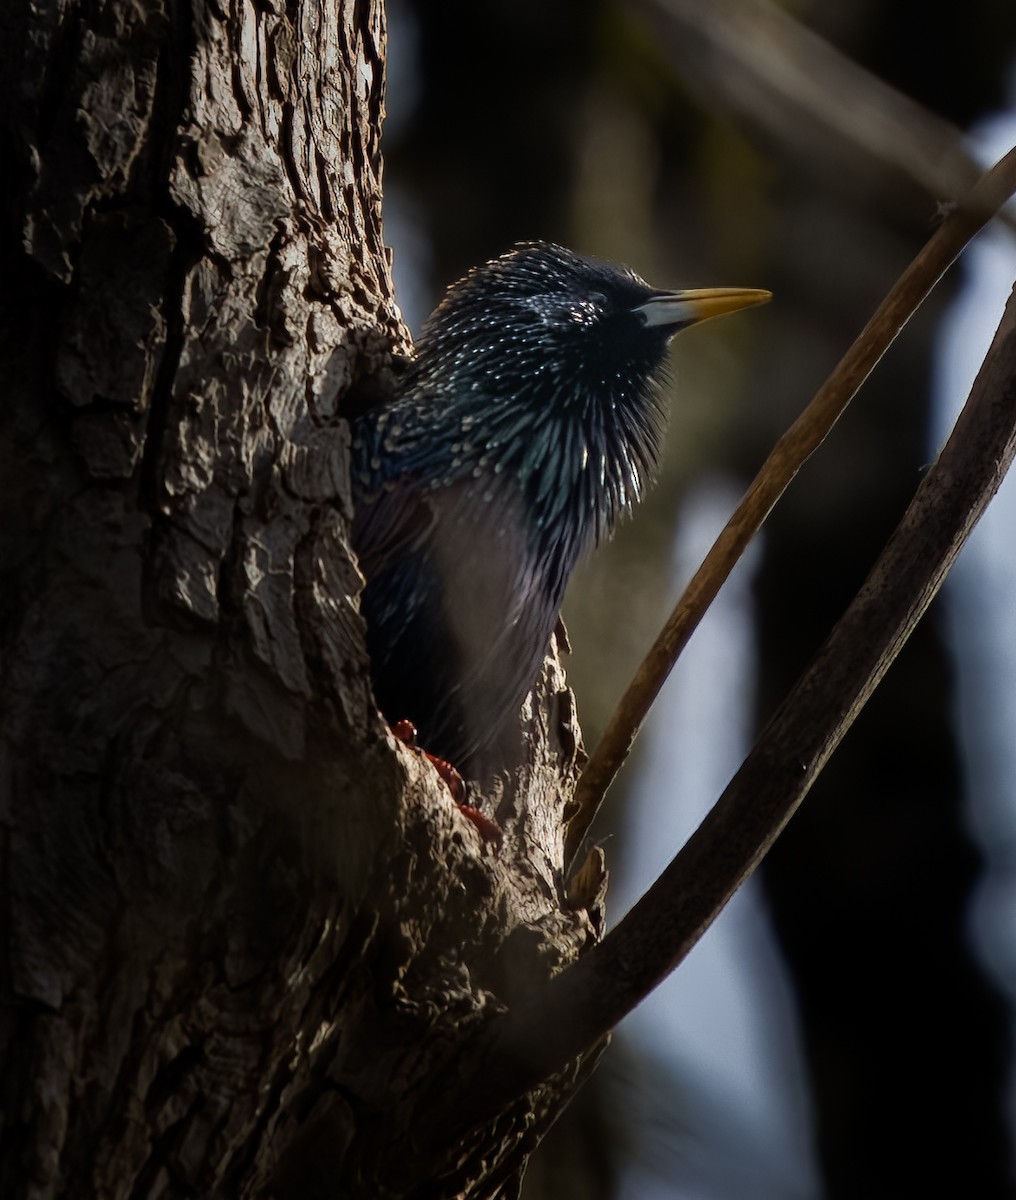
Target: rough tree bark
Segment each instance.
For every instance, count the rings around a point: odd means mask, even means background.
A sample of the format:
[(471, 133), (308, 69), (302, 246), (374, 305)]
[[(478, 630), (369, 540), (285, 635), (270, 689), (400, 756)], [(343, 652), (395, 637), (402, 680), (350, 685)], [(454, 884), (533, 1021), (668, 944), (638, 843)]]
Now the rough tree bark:
[(562, 887), (562, 819), (580, 755), (569, 693), (552, 658), (524, 723), (520, 766), (493, 781), (505, 843), (496, 853), (454, 807), (429, 765), (393, 740), (372, 705), (356, 599), (360, 580), (345, 537), (350, 512), (344, 403), (382, 384), (392, 356), (406, 349), (381, 236), (379, 131), (383, 105), (384, 21), (380, 0), (211, 1), (207, 0), (8, 0), (0, 30), (3, 190), (0, 296), (0, 698), (0, 1192), (5, 1197), (492, 1197), (511, 1194), (525, 1158), (593, 1056), (462, 1139), (414, 1136), (422, 1111), (473, 1071), (470, 1036), (489, 1016), (552, 975), (598, 936), (602, 875), (593, 863), (569, 901)]

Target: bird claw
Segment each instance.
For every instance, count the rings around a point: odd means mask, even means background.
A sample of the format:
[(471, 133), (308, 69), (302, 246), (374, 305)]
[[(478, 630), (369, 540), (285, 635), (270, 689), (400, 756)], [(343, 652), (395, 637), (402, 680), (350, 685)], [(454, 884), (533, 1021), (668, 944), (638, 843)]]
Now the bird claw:
[(419, 749), (417, 742), (417, 730), (414, 724), (407, 719), (402, 719), (397, 721), (390, 726), (392, 734), (410, 749)]
[(410, 721), (402, 718), (391, 726), (393, 735), (409, 748), (420, 752), (431, 762), (438, 774), (445, 783), (453, 800), (462, 813), (474, 824), (483, 839), (499, 846), (503, 843), (503, 833), (499, 825), (476, 808), (465, 802), (466, 786), (462, 776), (454, 766), (446, 760), (430, 753), (418, 745), (416, 726)]
[(445, 760), (423, 750), (421, 751), (432, 764), (439, 775), (445, 783), (454, 801), (461, 806), (465, 800), (466, 788), (463, 778), (456, 768)]
[(484, 840), (490, 842), (499, 847), (503, 844), (504, 836), (502, 829), (495, 821), (487, 817), (476, 808), (465, 803), (457, 802), (458, 807), (464, 816), (472, 822)]

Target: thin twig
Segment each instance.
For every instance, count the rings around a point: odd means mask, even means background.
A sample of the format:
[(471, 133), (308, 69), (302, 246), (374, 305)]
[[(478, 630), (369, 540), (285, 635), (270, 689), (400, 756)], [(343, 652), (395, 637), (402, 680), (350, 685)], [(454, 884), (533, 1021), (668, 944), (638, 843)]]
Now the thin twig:
[(572, 862), (606, 792), (628, 754), (645, 717), (686, 643), (742, 553), (804, 462), (822, 442), (875, 365), (960, 251), (1016, 190), (1016, 148), (986, 173), (935, 233), (906, 270), (807, 408), (781, 437), (689, 584), (618, 704), (577, 785), (567, 844), (567, 861)]
[(491, 1045), (475, 1076), (455, 1088), (453, 1101), (436, 1101), (435, 1123), (452, 1122), (451, 1133), (482, 1122), (593, 1046), (677, 966), (767, 852), (917, 624), (1016, 454), (1016, 299), (1014, 295), (951, 436), (859, 592), (803, 676), (769, 722), (749, 756), (710, 813), (654, 885), (606, 938), (536, 993), (492, 1021), (485, 1034)]

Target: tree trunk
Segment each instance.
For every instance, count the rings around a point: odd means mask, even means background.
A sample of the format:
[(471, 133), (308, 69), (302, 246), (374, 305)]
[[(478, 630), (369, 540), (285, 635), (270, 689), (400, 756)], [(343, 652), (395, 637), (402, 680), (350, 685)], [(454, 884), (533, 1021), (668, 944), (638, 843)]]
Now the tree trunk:
[(581, 752), (563, 674), (552, 658), (525, 715), (518, 766), (490, 785), (505, 843), (493, 848), (458, 811), (427, 761), (393, 740), (372, 702), (347, 529), (350, 513), (345, 405), (382, 396), (391, 356), (407, 349), (381, 238), (379, 133), (383, 102), (384, 22), (379, 2), (293, 0), (250, 5), (8, 0), (0, 36), (4, 163), (0, 340), (0, 570), (0, 797), (0, 1097), (0, 1192), (5, 1197), (492, 1197), (510, 1194), (530, 1151), (593, 1056), (468, 1135), (414, 1137), (422, 1114), (480, 1066), (485, 1021), (575, 958), (599, 934), (602, 875), (594, 864), (569, 902), (562, 885), (562, 820)]

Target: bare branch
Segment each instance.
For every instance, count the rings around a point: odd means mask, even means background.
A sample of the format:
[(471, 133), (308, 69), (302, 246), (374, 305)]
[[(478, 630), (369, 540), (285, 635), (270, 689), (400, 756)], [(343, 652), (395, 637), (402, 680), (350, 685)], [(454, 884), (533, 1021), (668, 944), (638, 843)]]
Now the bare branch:
[(778, 442), (691, 581), (621, 699), (581, 777), (574, 796), (575, 814), (569, 826), (568, 845), (572, 860), (608, 789), (628, 754), (645, 717), (685, 645), (732, 568), (802, 465), (822, 442), (876, 364), (961, 250), (1016, 189), (1016, 153), (1014, 149), (984, 175), (957, 209), (943, 223), (900, 278), (813, 400)]

